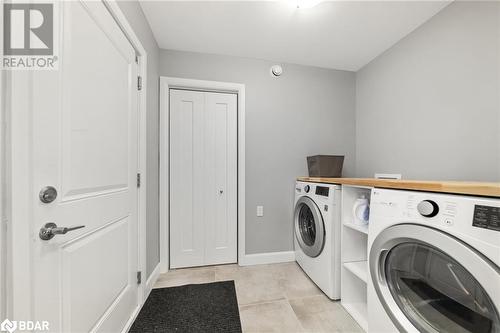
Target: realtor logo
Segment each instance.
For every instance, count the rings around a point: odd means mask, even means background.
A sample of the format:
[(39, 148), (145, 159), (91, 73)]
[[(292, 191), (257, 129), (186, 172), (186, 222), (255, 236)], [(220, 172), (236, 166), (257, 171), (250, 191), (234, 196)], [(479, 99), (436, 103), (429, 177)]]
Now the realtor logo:
[(56, 32), (55, 26), (56, 20), (55, 9), (55, 5), (49, 0), (45, 3), (22, 3), (16, 2), (3, 4), (3, 53), (2, 65), (3, 69), (56, 69), (57, 56), (55, 50), (57, 44), (55, 40)]
[(53, 55), (53, 4), (24, 4), (10, 3), (4, 5), (4, 55)]

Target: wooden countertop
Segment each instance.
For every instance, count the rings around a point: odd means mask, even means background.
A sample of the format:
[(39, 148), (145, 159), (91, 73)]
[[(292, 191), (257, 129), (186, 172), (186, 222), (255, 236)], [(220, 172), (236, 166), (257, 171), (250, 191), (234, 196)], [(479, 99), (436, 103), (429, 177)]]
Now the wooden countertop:
[(330, 178), (308, 177), (300, 177), (296, 180), (310, 182), (336, 184), (364, 186), (371, 187), (395, 189), (416, 190), (422, 191), (446, 193), (470, 195), (481, 196), (496, 197), (500, 198), (500, 183), (488, 182), (470, 182), (448, 181), (431, 181), (409, 180), (394, 180), (367, 178)]

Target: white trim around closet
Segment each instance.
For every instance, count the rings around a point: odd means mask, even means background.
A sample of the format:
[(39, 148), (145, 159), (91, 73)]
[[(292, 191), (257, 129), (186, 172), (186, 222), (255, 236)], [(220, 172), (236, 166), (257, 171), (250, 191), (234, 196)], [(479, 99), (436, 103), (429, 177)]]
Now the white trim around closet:
[(160, 257), (161, 273), (168, 272), (169, 264), (169, 172), (169, 90), (173, 88), (205, 91), (237, 93), (238, 97), (238, 201), (237, 205), (238, 213), (238, 262), (241, 266), (246, 262), (245, 257), (245, 148), (245, 85), (238, 83), (199, 80), (182, 78), (168, 77), (160, 77), (160, 186), (160, 194), (159, 198), (160, 214)]

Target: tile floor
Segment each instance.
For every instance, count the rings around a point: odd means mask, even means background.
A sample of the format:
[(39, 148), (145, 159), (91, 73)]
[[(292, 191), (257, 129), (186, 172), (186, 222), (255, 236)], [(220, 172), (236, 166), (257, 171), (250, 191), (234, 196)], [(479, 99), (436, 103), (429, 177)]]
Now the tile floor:
[(215, 281), (234, 280), (235, 282), (243, 332), (364, 332), (342, 307), (339, 302), (332, 302), (321, 292), (296, 263), (287, 263), (241, 267), (237, 265), (226, 265), (174, 270), (160, 276), (154, 288), (170, 287), (187, 284), (215, 282)]

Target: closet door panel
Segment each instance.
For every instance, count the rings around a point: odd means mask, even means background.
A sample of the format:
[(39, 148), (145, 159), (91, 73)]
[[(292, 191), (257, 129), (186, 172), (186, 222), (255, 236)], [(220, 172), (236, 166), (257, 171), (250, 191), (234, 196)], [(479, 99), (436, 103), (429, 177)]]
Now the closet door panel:
[(220, 264), (237, 262), (237, 96), (233, 94), (201, 92), (171, 89), (170, 94), (170, 258), (171, 268), (177, 268)]
[(205, 166), (204, 155), (204, 122), (205, 96), (203, 92), (199, 92), (179, 90), (170, 90), (170, 236), (170, 267), (175, 268), (198, 266), (205, 264), (205, 199), (203, 190), (205, 179), (204, 170)]
[(206, 194), (208, 204), (206, 218), (207, 233), (206, 244), (206, 264), (215, 264), (232, 263), (237, 261), (237, 98), (236, 94), (206, 93), (205, 103), (206, 119), (205, 143), (207, 181)]

